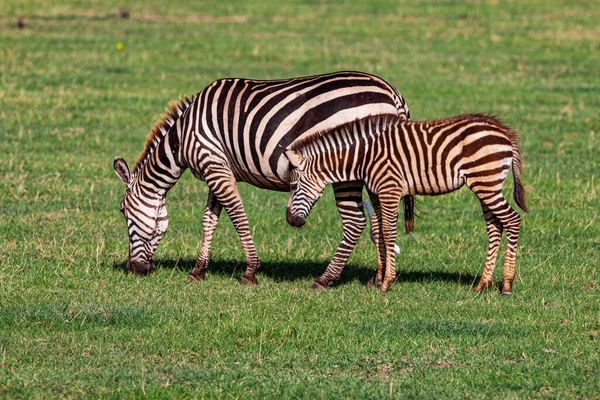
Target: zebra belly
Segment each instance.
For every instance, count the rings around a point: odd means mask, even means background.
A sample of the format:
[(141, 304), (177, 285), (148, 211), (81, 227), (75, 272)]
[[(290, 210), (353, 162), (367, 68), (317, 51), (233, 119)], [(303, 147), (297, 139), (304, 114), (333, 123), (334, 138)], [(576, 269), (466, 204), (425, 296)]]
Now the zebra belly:
[[(449, 193), (459, 189), (465, 184), (465, 179), (461, 172), (457, 172), (448, 176), (442, 176), (431, 171), (423, 173), (420, 177), (417, 177), (412, 184), (408, 194), (425, 195), (440, 195)], [(426, 180), (425, 180), (421, 177), (426, 177)]]
[[(289, 163), (286, 159), (285, 168), (284, 166), (286, 172), (280, 176), (273, 174), (269, 166), (269, 159), (262, 157), (259, 164), (260, 168), (255, 168), (250, 170), (239, 164), (234, 165), (232, 169), (233, 169), (236, 181), (247, 183), (259, 188), (276, 191), (289, 191)], [(280, 157), (280, 162), (283, 161), (284, 157)]]

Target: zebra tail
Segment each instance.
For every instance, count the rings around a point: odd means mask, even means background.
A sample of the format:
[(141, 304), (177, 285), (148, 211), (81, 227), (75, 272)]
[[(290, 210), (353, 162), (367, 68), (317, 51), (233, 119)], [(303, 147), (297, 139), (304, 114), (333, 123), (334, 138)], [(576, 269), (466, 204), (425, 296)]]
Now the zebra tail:
[(414, 198), (411, 194), (407, 196), (404, 196), (403, 201), (404, 205), (404, 209), (405, 231), (407, 235), (414, 231)]
[(523, 164), (519, 143), (518, 136), (515, 131), (511, 131), (510, 139), (512, 144), (513, 154), (512, 167), (515, 187), (514, 188), (513, 196), (516, 203), (523, 211), (528, 212), (526, 201), (526, 193), (520, 178), (522, 173), (522, 162)]

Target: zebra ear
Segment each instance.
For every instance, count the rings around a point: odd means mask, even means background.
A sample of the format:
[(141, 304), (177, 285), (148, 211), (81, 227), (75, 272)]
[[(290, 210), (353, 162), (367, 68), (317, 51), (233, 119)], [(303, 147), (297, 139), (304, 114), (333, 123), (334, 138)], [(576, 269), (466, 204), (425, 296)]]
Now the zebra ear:
[(293, 168), (301, 168), (305, 165), (304, 164), (305, 157), (304, 157), (289, 149), (287, 149), (283, 152), (288, 159), (290, 163)]
[(131, 178), (131, 176), (129, 168), (125, 160), (120, 157), (117, 156), (114, 160), (114, 169), (116, 173), (120, 178), (126, 185), (129, 185)]

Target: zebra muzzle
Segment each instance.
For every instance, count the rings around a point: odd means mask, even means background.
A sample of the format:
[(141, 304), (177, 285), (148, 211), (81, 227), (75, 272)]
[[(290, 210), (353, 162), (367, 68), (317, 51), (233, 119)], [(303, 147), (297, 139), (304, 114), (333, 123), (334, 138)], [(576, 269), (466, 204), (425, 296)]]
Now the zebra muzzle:
[(305, 218), (292, 214), (291, 210), (288, 206), (286, 213), (286, 218), (288, 223), (292, 226), (297, 228), (302, 227), (305, 223)]
[(152, 266), (150, 262), (147, 262), (139, 260), (128, 260), (128, 269), (129, 273), (137, 275), (146, 275), (152, 272)]

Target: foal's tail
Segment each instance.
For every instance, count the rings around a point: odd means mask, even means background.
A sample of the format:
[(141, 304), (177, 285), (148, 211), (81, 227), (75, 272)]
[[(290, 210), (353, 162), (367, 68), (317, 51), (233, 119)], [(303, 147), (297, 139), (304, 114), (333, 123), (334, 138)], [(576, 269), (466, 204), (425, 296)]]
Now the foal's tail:
[(414, 231), (414, 198), (411, 194), (403, 197), (404, 209), (405, 232), (408, 234)]
[(513, 152), (512, 167), (514, 182), (515, 187), (514, 188), (513, 196), (516, 203), (523, 211), (528, 212), (526, 201), (526, 197), (525, 190), (520, 179), (522, 171), (522, 159), (517, 132), (511, 130), (510, 137)]

